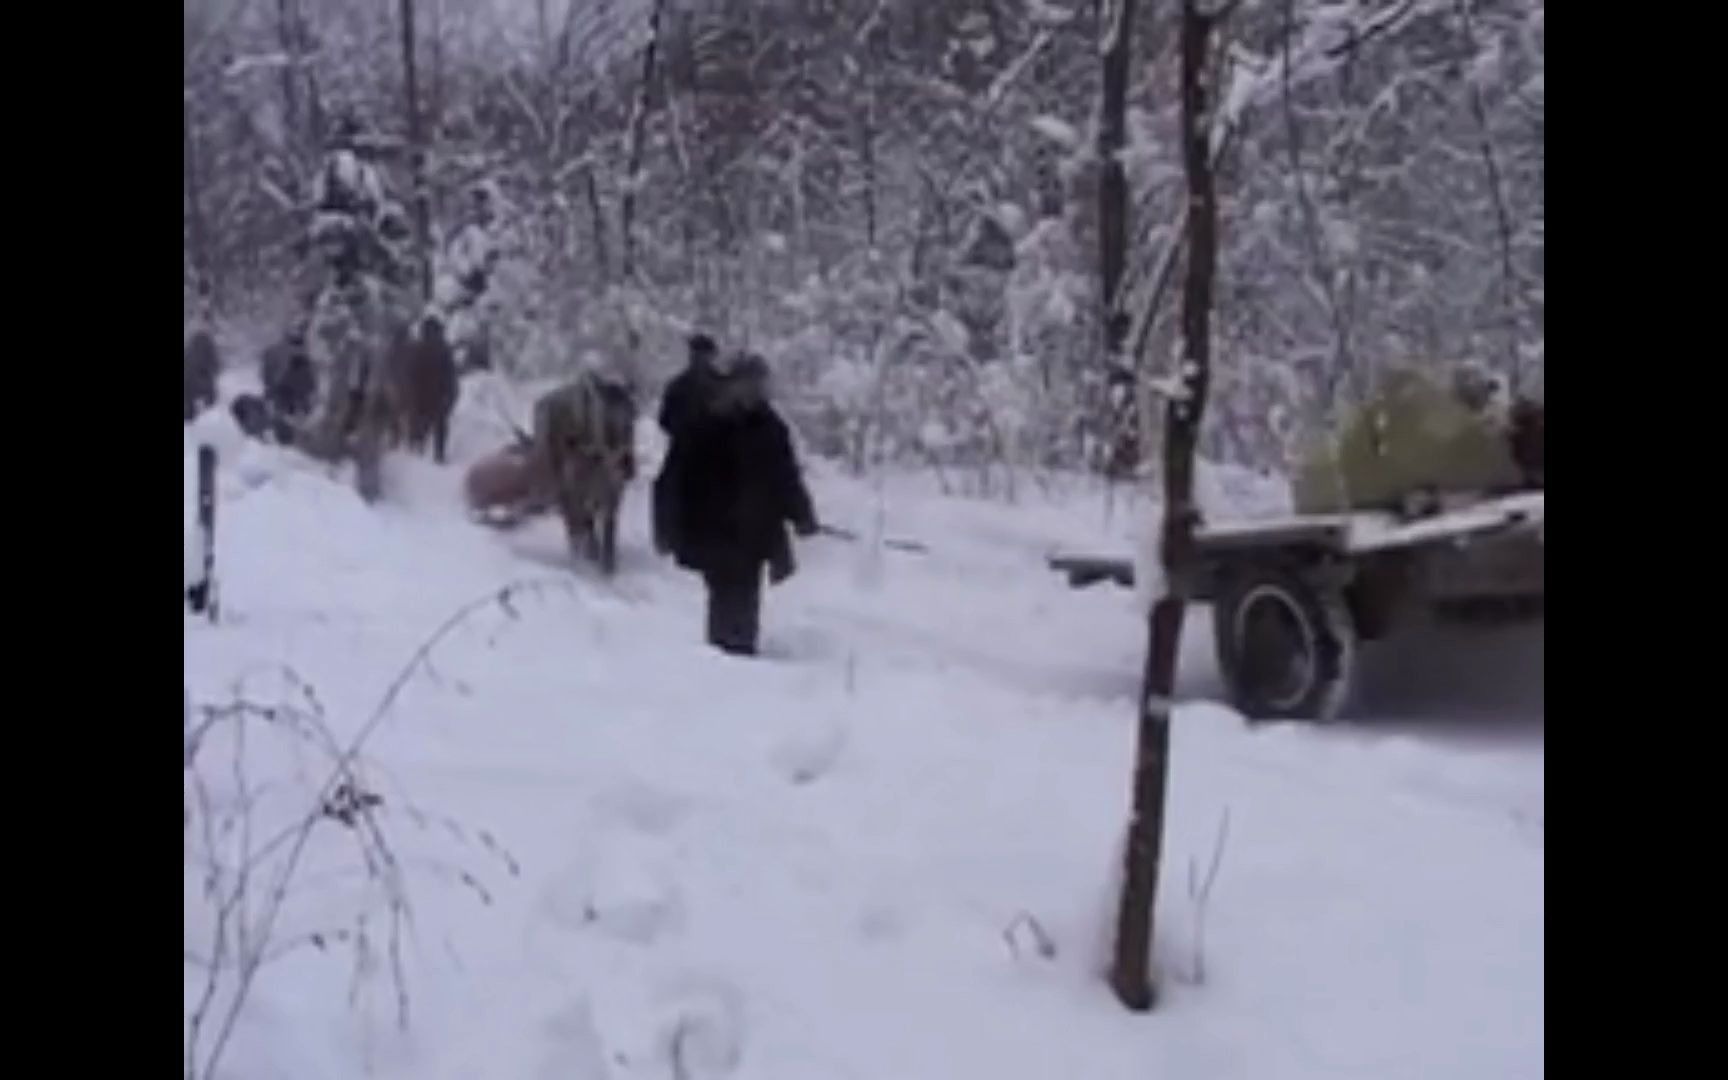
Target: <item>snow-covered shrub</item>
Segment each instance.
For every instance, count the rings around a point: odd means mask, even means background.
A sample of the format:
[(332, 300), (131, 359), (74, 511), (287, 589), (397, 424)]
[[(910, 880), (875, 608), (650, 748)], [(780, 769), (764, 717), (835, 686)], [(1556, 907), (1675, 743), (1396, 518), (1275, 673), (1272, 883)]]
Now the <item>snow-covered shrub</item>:
[(416, 806), (369, 757), (366, 744), (436, 644), (480, 609), (507, 605), (515, 586), (462, 610), (418, 650), (378, 707), (350, 738), (338, 734), (314, 689), (291, 670), (283, 670), (274, 693), (262, 693), (257, 681), (240, 683), (226, 702), (195, 704), (189, 691), (183, 697), (184, 982), (187, 1001), (183, 1051), (185, 1076), (198, 1080), (216, 1077), (231, 1037), (257, 986), (278, 964), (319, 952), (343, 960), (351, 967), (354, 1005), (368, 1011), (381, 1001), (398, 1026), (409, 1022), (411, 996), (404, 948), (410, 920), (410, 879), (424, 877), (468, 891), (482, 904), (491, 904), (491, 895), (473, 866), (478, 860), (516, 876), (517, 862), (491, 835)]

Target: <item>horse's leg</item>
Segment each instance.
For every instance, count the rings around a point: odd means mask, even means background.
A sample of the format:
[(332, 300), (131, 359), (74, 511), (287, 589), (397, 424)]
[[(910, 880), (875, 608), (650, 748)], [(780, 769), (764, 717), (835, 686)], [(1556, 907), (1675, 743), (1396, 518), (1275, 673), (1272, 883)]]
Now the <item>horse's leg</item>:
[(582, 502), (583, 522), (583, 542), (586, 556), (591, 565), (600, 566), (603, 570), (601, 527), (601, 522), (597, 514), (591, 498), (584, 498)]
[(579, 508), (576, 505), (562, 478), (560, 478), (560, 489), (558, 493), (558, 507), (565, 529), (568, 547), (573, 558), (579, 558), (582, 554), (582, 543), (583, 531)]
[(557, 469), (558, 502), (561, 515), (564, 521), (568, 544), (572, 557), (578, 559), (591, 552), (587, 545), (588, 523), (580, 497), (580, 493), (574, 477), (569, 475), (569, 467), (565, 465)]
[(603, 572), (608, 576), (614, 575), (617, 567), (617, 533), (619, 505), (617, 499), (611, 499), (608, 503), (602, 518), (602, 527), (601, 560)]

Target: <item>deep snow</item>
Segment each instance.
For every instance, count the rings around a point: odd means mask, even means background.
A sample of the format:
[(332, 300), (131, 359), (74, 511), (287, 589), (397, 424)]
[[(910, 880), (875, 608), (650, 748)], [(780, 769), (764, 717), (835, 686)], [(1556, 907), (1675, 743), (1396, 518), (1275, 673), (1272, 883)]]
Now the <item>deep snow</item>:
[[(525, 578), (555, 583), (502, 606), (487, 603), (432, 649), (366, 747), (413, 905), (404, 959), (412, 1023), (398, 1031), (389, 992), (351, 1000), (348, 952), (299, 949), (265, 969), (239, 1022), (221, 1075), (240, 1077), (564, 1078), (697, 1077), (1041, 1080), (1527, 1078), (1543, 1075), (1543, 796), (1539, 641), (1509, 638), (1461, 659), (1432, 638), (1372, 673), (1369, 699), (1394, 711), (1406, 671), (1474, 689), (1427, 718), (1405, 713), (1328, 730), (1283, 724), (1256, 728), (1202, 698), (1216, 690), (1205, 615), (1190, 619), (1174, 750), (1157, 954), (1165, 999), (1151, 1016), (1124, 1013), (1099, 980), (1125, 806), (1142, 631), (1131, 592), (1069, 589), (1042, 561), (1056, 547), (1123, 549), (1149, 512), (1120, 500), (1108, 519), (1098, 494), (1029, 494), (1020, 507), (942, 498), (922, 478), (894, 478), (880, 503), (885, 533), (927, 543), (926, 556), (821, 538), (799, 546), (800, 575), (767, 596), (765, 660), (733, 661), (700, 646), (700, 589), (649, 552), (643, 483), (628, 496), (620, 577), (608, 583), (570, 565), (552, 521), (502, 535), (471, 525), (460, 511), (460, 469), (392, 458), (389, 501), (371, 509), (321, 466), (238, 439), (223, 414), (188, 428), (183, 488), (190, 522), (195, 440), (212, 439), (223, 453), (218, 549), (224, 621), (185, 620), (186, 681), (195, 705), (272, 696), (284, 665), (312, 684), (338, 732), (356, 731), (418, 648), (460, 606)], [(323, 773), (256, 729), (244, 749), (256, 817), (290, 814)], [(336, 842), (290, 896), (278, 933), (317, 928), (353, 913)], [(878, 519), (875, 491), (812, 462), (810, 476), (823, 519), (868, 535)], [(1205, 917), (1205, 982), (1187, 982), (1197, 949), (1188, 868), (1209, 861), (1225, 811), (1230, 831)], [(410, 802), (497, 838), (519, 870), (410, 822)], [(496, 417), (470, 404), (455, 437), (458, 462), (490, 448)], [(214, 800), (237, 797), (228, 743), (200, 750)], [(211, 916), (188, 870), (186, 949), (209, 946)], [(1500, 694), (1482, 672), (1490, 661), (1509, 667), (1522, 695)], [(1227, 476), (1212, 489), (1241, 501), (1258, 485)], [(454, 864), (470, 869), (492, 902), (451, 878)], [(1055, 944), (1042, 957), (1023, 914)], [(204, 977), (187, 963), (188, 1011)]]

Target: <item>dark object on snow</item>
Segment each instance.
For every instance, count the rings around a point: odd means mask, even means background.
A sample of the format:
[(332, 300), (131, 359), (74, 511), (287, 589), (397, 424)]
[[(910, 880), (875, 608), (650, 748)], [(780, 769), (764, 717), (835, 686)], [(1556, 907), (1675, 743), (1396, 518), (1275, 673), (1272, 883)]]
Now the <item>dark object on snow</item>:
[(382, 797), (372, 792), (357, 787), (348, 781), (342, 781), (320, 808), (321, 815), (351, 828), (355, 826), (358, 820), (383, 803)]
[(708, 595), (706, 630), (708, 643), (731, 655), (752, 656), (757, 655), (761, 597), (761, 572), (759, 567), (748, 572), (708, 572), (703, 575)]
[(479, 331), (460, 347), (459, 371), (464, 374), (489, 371), (493, 370), (493, 362), (489, 337), (484, 331)]
[(215, 513), (216, 451), (212, 446), (205, 444), (199, 447), (197, 456), (198, 476), (197, 528), (201, 550), (200, 579), (189, 586), (186, 592), (186, 602), (193, 612), (206, 614), (211, 622), (217, 621), (218, 613), (214, 567), (215, 537)]
[(230, 411), (237, 425), (244, 434), (253, 439), (264, 441), (274, 435), (274, 418), (271, 410), (264, 398), (256, 394), (240, 394), (231, 402)]
[(525, 438), (480, 459), (471, 466), (465, 476), (465, 496), (471, 512), (482, 523), (506, 528), (515, 526), (530, 517), (550, 509), (555, 500), (550, 479), (533, 449), (531, 441)]
[(616, 570), (617, 518), (625, 487), (634, 474), (635, 403), (627, 388), (591, 373), (586, 373), (537, 400), (534, 410), (534, 450), (554, 492), (573, 552), (579, 547), (609, 575)]
[[(929, 548), (920, 541), (891, 538), (882, 538), (881, 545), (885, 548), (915, 554), (928, 554)], [(859, 534), (851, 530), (828, 525), (820, 525), (817, 531), (822, 535), (851, 542), (860, 542)]]
[(1058, 555), (1048, 558), (1048, 565), (1053, 570), (1066, 574), (1070, 588), (1083, 588), (1102, 581), (1108, 581), (1123, 587), (1134, 587), (1135, 573), (1133, 562), (1128, 559), (1099, 556), (1071, 555)]
[(217, 380), (221, 367), (220, 358), (212, 334), (205, 328), (193, 333), (184, 346), (183, 361), (183, 422), (189, 422), (205, 409), (215, 404), (217, 397)]
[(310, 415), (316, 400), (318, 375), (307, 350), (304, 331), (293, 330), (282, 340), (268, 347), (262, 356), (261, 371), (264, 397), (276, 421), (304, 422)]
[(1521, 398), (1516, 401), (1511, 410), (1508, 436), (1513, 457), (1521, 472), (1525, 487), (1537, 490), (1545, 489), (1545, 406), (1526, 398)]
[(753, 360), (722, 380), (710, 412), (691, 424), (669, 454), (664, 475), (672, 479), (677, 526), (674, 551), (680, 565), (701, 574), (709, 587), (709, 642), (731, 653), (753, 653), (763, 567), (774, 583), (784, 581), (796, 571), (786, 525), (791, 524), (801, 536), (813, 536), (819, 527), (786, 426), (766, 400), (765, 365)]
[(450, 417), (459, 395), (459, 382), (454, 352), (445, 335), (443, 323), (437, 317), (426, 317), (414, 335), (399, 333), (391, 349), (386, 392), (394, 436), (415, 453), (424, 453), (430, 443), (433, 459), (441, 464), (446, 460)]

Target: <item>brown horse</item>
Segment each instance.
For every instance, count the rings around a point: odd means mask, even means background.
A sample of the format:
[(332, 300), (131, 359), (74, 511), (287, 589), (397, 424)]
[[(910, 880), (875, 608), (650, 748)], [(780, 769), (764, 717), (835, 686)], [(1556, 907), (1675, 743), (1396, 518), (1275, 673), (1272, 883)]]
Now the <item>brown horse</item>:
[(634, 474), (633, 444), (637, 410), (629, 389), (586, 372), (536, 401), (534, 409), (534, 451), (551, 483), (573, 553), (579, 548), (608, 575), (615, 571), (617, 522), (624, 489)]

